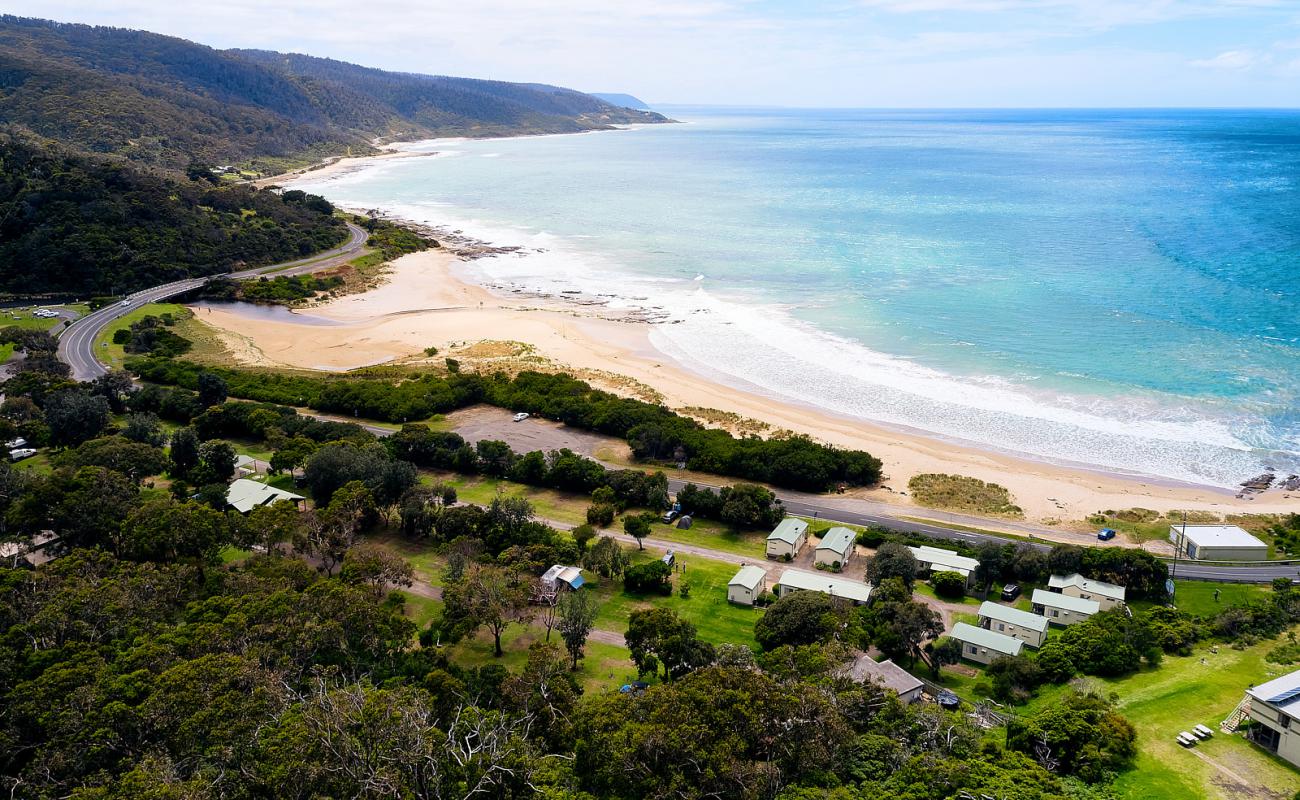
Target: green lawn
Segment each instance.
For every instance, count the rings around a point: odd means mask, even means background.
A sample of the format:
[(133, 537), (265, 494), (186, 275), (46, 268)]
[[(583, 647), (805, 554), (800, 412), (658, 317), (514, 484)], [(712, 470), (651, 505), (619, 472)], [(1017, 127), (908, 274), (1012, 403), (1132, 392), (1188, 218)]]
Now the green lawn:
[[(514, 672), (520, 671), (527, 661), (528, 649), (532, 644), (545, 639), (545, 629), (534, 625), (529, 627), (515, 625), (508, 628), (502, 636), (504, 654), (499, 658), (495, 656), (491, 634), (485, 630), (450, 647), (451, 659), (462, 666), (471, 667), (498, 664)], [(627, 648), (590, 640), (586, 645), (584, 658), (579, 662), (578, 680), (586, 693), (616, 691), (621, 686), (638, 678)], [(550, 642), (563, 650), (563, 642), (557, 634), (552, 633)]]
[[(17, 327), (38, 330), (50, 330), (63, 324), (63, 319), (57, 317), (49, 318), (34, 317), (32, 313), (36, 306), (19, 308), (7, 309), (0, 311), (0, 327)], [(89, 307), (84, 304), (67, 304), (69, 305), (41, 306), (53, 310), (74, 311), (79, 317), (89, 313)]]
[[(913, 589), (914, 593), (920, 595), (943, 602), (950, 603), (959, 603), (976, 609), (982, 602), (974, 597), (966, 596), (959, 599), (945, 598), (939, 598), (932, 587), (927, 583), (917, 581), (914, 585)], [(997, 595), (990, 591), (990, 599), (996, 599)]]
[[(623, 591), (621, 580), (596, 582), (598, 578), (591, 574), (591, 587), (602, 603), (596, 622), (598, 628), (619, 632), (625, 632), (631, 612), (642, 608), (667, 607), (695, 625), (701, 638), (715, 644), (732, 643), (754, 646), (753, 625), (762, 612), (754, 608), (732, 604), (726, 600), (727, 584), (738, 569), (736, 565), (692, 556), (678, 558), (678, 565), (686, 571), (673, 574), (674, 592), (671, 597), (656, 595), (629, 595)], [(630, 551), (634, 564), (659, 558), (663, 552), (657, 549), (638, 552), (633, 546)], [(688, 598), (682, 599), (677, 590), (684, 578), (692, 588)]]
[[(673, 543), (686, 544), (754, 558), (759, 561), (765, 558), (766, 531), (739, 532), (722, 523), (697, 518), (690, 529), (681, 529), (658, 522), (652, 524), (652, 533), (645, 541), (667, 547)], [(621, 521), (615, 520), (614, 530), (622, 532)]]
[[(1175, 605), (1181, 610), (1193, 614), (1205, 616), (1214, 616), (1221, 609), (1230, 605), (1240, 605), (1266, 597), (1272, 591), (1268, 584), (1237, 584), (1178, 580), (1175, 587)], [(1221, 594), (1216, 602), (1214, 595), (1217, 589)]]
[(405, 599), (404, 611), (406, 616), (414, 622), (419, 630), (426, 628), (433, 619), (441, 612), (442, 601), (404, 591), (402, 593)]
[[(1101, 692), (1118, 696), (1118, 710), (1133, 723), (1138, 732), (1139, 757), (1135, 768), (1121, 775), (1114, 786), (1118, 797), (1130, 800), (1155, 800), (1185, 798), (1291, 797), (1300, 787), (1300, 772), (1245, 741), (1243, 737), (1221, 734), (1217, 727), (1241, 699), (1245, 688), (1288, 672), (1290, 668), (1264, 662), (1263, 655), (1278, 642), (1270, 640), (1240, 651), (1224, 645), (1201, 647), (1190, 657), (1166, 657), (1159, 667), (1116, 680), (1088, 678)], [(1174, 741), (1178, 733), (1200, 723), (1216, 731), (1214, 737), (1188, 752)], [(1044, 690), (1019, 713), (1031, 713), (1054, 702), (1067, 687), (1052, 687)], [(1226, 772), (1245, 777), (1253, 786), (1241, 788)], [(1264, 786), (1276, 791), (1276, 795), (1260, 792)]]
[(456, 487), (459, 502), (487, 506), (498, 496), (520, 496), (528, 499), (538, 517), (569, 525), (577, 525), (586, 521), (587, 499), (554, 491), (487, 477), (471, 477), (451, 473), (433, 472), (428, 474), (433, 479), (448, 483)]
[(160, 315), (164, 313), (171, 313), (179, 317), (188, 316), (190, 312), (183, 305), (171, 303), (150, 303), (134, 309), (109, 325), (97, 335), (94, 346), (96, 354), (101, 361), (115, 368), (120, 368), (126, 357), (123, 346), (112, 342), (114, 333), (118, 330), (129, 329), (130, 325), (150, 315)]

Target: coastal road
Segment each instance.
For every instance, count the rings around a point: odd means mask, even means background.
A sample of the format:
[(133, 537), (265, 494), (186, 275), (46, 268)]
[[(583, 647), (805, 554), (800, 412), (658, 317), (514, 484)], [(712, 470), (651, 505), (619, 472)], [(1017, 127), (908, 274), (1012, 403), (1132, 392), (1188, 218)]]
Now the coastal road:
[[(201, 287), (214, 275), (176, 281), (136, 292), (123, 301), (110, 304), (72, 323), (59, 334), (58, 357), (71, 367), (72, 375), (76, 380), (89, 381), (108, 372), (108, 368), (98, 360), (95, 350), (95, 341), (101, 332), (118, 319), (146, 304), (167, 300)], [(348, 221), (349, 239), (343, 245), (309, 257), (288, 262), (230, 273), (224, 276), (234, 279), (247, 279), (269, 274), (289, 276), (331, 268), (350, 261), (365, 246), (368, 236), (367, 231)]]
[[(788, 512), (795, 515), (920, 535), (943, 541), (962, 542), (974, 546), (984, 542), (1024, 544), (1046, 552), (1059, 542), (1034, 539), (1034, 526), (1026, 525), (1016, 526), (1025, 531), (1014, 536), (1002, 536), (995, 533), (948, 527), (938, 523), (904, 519), (883, 508), (885, 504), (849, 498), (827, 497), (795, 492), (782, 492), (778, 494)], [(590, 435), (584, 431), (572, 430), (546, 420), (532, 420), (500, 426), (488, 426), (476, 417), (466, 430), (455, 429), (471, 442), (481, 438), (502, 439), (518, 450), (538, 449), (539, 440), (559, 446), (569, 446), (590, 456), (592, 448), (582, 446)], [(1270, 583), (1276, 578), (1300, 579), (1300, 563), (1267, 563), (1256, 566), (1207, 564), (1180, 559), (1175, 568), (1171, 563), (1171, 574), (1180, 579), (1249, 583)], [(303, 412), (318, 419), (355, 423), (378, 437), (392, 435), (392, 429), (340, 416)], [(979, 526), (980, 519), (949, 513), (953, 523), (965, 527)], [(1088, 546), (1123, 546), (1119, 545), (1099, 545), (1091, 534), (1080, 534), (1078, 544)], [(557, 427), (565, 439), (552, 441), (556, 434), (533, 430), (533, 426)], [(676, 494), (687, 484), (685, 480), (669, 478), (668, 490)], [(724, 561), (735, 560), (736, 556), (712, 551), (707, 556)], [(509, 420), (509, 412), (501, 411), (500, 415)], [(702, 481), (693, 481), (700, 486), (710, 486)]]

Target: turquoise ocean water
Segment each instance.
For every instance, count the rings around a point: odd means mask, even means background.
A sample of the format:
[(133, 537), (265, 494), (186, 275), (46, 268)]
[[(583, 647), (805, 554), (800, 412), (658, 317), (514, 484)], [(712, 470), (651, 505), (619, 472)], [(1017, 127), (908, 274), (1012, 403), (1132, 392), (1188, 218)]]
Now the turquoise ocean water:
[(597, 297), (617, 307), (646, 306), (665, 316), (652, 332), (654, 345), (686, 366), (731, 384), (843, 414), (1033, 457), (1227, 487), (1268, 467), (1300, 472), (1300, 113), (1278, 111), (798, 111), (668, 108), (684, 124), (585, 135), (419, 144), (438, 157), (386, 161), (334, 179), (298, 183), (342, 203), (443, 225), (522, 252), (473, 262), (474, 276), (500, 285)]

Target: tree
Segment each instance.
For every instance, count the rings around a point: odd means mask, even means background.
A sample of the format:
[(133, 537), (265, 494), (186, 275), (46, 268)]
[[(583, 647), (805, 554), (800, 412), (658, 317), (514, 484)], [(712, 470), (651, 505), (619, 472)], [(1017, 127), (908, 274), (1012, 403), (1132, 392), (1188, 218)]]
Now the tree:
[(583, 559), (583, 564), (585, 568), (595, 572), (603, 578), (612, 579), (622, 575), (629, 563), (629, 559), (619, 542), (611, 537), (602, 536), (597, 538)]
[(1012, 721), (1008, 733), (1008, 742), (1012, 748), (1031, 755), (1049, 770), (1065, 775), (1077, 775), (1085, 781), (1096, 783), (1132, 765), (1137, 753), (1135, 731), (1131, 723), (1115, 711), (1108, 701), (1095, 694), (1072, 691), (1052, 704), (1045, 706), (1027, 720)]
[(207, 408), (220, 405), (226, 401), (229, 389), (225, 380), (214, 372), (204, 371), (199, 374), (197, 384), (199, 402), (202, 407)]
[(840, 636), (849, 629), (851, 618), (856, 617), (847, 601), (834, 599), (820, 592), (802, 591), (788, 594), (771, 606), (755, 624), (754, 629), (755, 638), (764, 650), (773, 650), (784, 645), (797, 646), (824, 643)]
[(985, 672), (992, 685), (992, 696), (999, 701), (1018, 704), (1028, 701), (1035, 693), (1044, 680), (1044, 675), (1036, 660), (1021, 656), (1000, 656), (991, 662)]
[(45, 423), (49, 426), (51, 443), (57, 446), (74, 446), (96, 437), (107, 427), (110, 417), (110, 404), (101, 396), (87, 394), (79, 390), (64, 390), (53, 394), (48, 398), (44, 409)]
[(875, 555), (868, 559), (866, 566), (866, 581), (877, 586), (889, 578), (899, 578), (910, 592), (918, 571), (918, 562), (910, 549), (903, 545), (893, 542), (884, 542), (877, 549)]
[(714, 662), (715, 653), (712, 645), (698, 639), (694, 625), (680, 618), (671, 609), (653, 608), (633, 611), (629, 619), (629, 626), (625, 639), (639, 675), (657, 675), (662, 665), (666, 681), (671, 681)]
[(994, 581), (1001, 579), (1002, 575), (1014, 556), (1014, 550), (1011, 545), (1005, 545), (996, 541), (988, 540), (980, 543), (977, 549), (976, 556), (979, 563), (975, 570), (974, 578), (983, 591), (987, 592)]
[(190, 470), (189, 479), (197, 485), (227, 484), (234, 475), (237, 456), (235, 449), (230, 443), (220, 440), (212, 440), (201, 443), (198, 449), (198, 463)]
[(279, 545), (286, 542), (292, 543), (300, 538), (303, 532), (303, 519), (294, 501), (281, 499), (275, 502), (254, 507), (248, 514), (238, 518), (236, 530), (237, 543), (244, 547), (261, 546), (268, 554), (281, 555)]
[(121, 370), (110, 370), (92, 381), (90, 386), (93, 394), (104, 397), (113, 413), (120, 414), (126, 410), (126, 400), (134, 389), (134, 383), (130, 374)]
[(571, 669), (577, 671), (578, 662), (584, 655), (585, 644), (594, 624), (598, 610), (598, 606), (593, 592), (580, 590), (562, 593), (558, 601), (559, 617), (557, 627), (571, 661)]
[(718, 516), (721, 521), (740, 529), (770, 529), (779, 523), (785, 516), (785, 509), (774, 493), (764, 487), (753, 484), (742, 483), (723, 488), (719, 494), (721, 505)]
[(644, 550), (643, 541), (651, 532), (651, 523), (654, 517), (646, 515), (628, 515), (623, 518), (623, 525), (625, 533), (634, 538), (637, 542), (639, 550)]
[(511, 623), (524, 623), (531, 615), (529, 587), (527, 581), (517, 573), (492, 565), (470, 564), (459, 580), (444, 587), (444, 630), (453, 641), (486, 626), (493, 635), (495, 656), (502, 657), (501, 635)]
[(966, 587), (966, 578), (959, 573), (951, 571), (938, 571), (931, 575), (930, 582), (937, 596), (948, 599), (959, 599), (964, 596)]
[(155, 414), (149, 412), (129, 414), (121, 435), (128, 440), (158, 448), (164, 447), (168, 438), (162, 428), (160, 420)]
[(933, 675), (936, 680), (940, 677), (941, 668), (946, 665), (954, 665), (960, 663), (962, 656), (962, 642), (948, 637), (944, 637), (931, 644), (928, 649), (930, 665)]
[(107, 467), (126, 476), (138, 484), (143, 478), (163, 472), (168, 464), (167, 458), (160, 449), (114, 436), (87, 441), (73, 449), (66, 450), (53, 459), (55, 466), (67, 466), (75, 468), (87, 466)]
[(579, 553), (585, 553), (588, 544), (596, 535), (595, 529), (589, 524), (583, 524), (574, 528), (571, 532), (574, 542), (577, 545)]
[(199, 464), (199, 448), (200, 442), (194, 429), (190, 427), (183, 427), (176, 430), (171, 437), (169, 452), (172, 467), (171, 471), (174, 477), (187, 479), (191, 472)]
[(627, 567), (624, 571), (624, 587), (627, 592), (635, 594), (646, 594), (655, 593), (667, 596), (671, 594), (672, 588), (670, 580), (671, 568), (661, 560), (655, 560), (638, 565)]
[(207, 506), (191, 501), (180, 503), (170, 499), (159, 499), (150, 501), (132, 511), (123, 524), (122, 549), (124, 555), (137, 561), (188, 562), (200, 565), (215, 563), (222, 548), (232, 543), (232, 530), (226, 515)]
[(909, 667), (914, 665), (916, 657), (921, 654), (921, 646), (925, 641), (935, 638), (944, 631), (942, 620), (938, 613), (927, 605), (910, 600), (910, 594), (902, 594), (905, 590), (900, 577), (889, 579), (878, 588), (876, 601), (862, 614), (873, 644), (889, 657), (896, 660), (907, 659)]
[(1052, 574), (1067, 575), (1081, 572), (1083, 559), (1083, 549), (1073, 545), (1054, 545), (1048, 555), (1047, 560), (1048, 571)]
[(376, 544), (362, 543), (349, 549), (346, 553), (340, 577), (347, 582), (369, 586), (377, 598), (383, 596), (389, 587), (397, 587), (408, 588), (413, 585), (414, 569), (410, 563), (388, 549)]

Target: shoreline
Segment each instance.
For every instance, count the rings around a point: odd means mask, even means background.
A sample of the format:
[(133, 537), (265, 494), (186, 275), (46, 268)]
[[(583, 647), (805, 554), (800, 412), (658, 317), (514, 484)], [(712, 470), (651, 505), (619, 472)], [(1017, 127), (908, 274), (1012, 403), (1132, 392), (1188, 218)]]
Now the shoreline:
[[(362, 294), (344, 296), (304, 310), (309, 316), (332, 320), (333, 326), (257, 318), (229, 309), (200, 308), (197, 319), (214, 327), (239, 362), (252, 366), (283, 366), (337, 371), (388, 362), (441, 364), (449, 356), (479, 368), (537, 368), (567, 371), (602, 388), (664, 403), (667, 407), (712, 409), (768, 424), (765, 434), (788, 429), (836, 445), (865, 449), (883, 461), (886, 479), (882, 488), (853, 491), (848, 495), (912, 510), (922, 516), (931, 511), (906, 497), (907, 478), (925, 471), (967, 475), (1007, 487), (1030, 523), (1074, 523), (1098, 511), (1143, 507), (1159, 511), (1204, 509), (1221, 515), (1300, 512), (1300, 497), (1275, 490), (1250, 500), (1238, 499), (1230, 489), (1179, 484), (1169, 480), (1111, 473), (1098, 468), (1057, 464), (955, 442), (924, 432), (855, 419), (734, 387), (695, 372), (654, 347), (647, 319), (562, 298), (495, 292), (468, 279), (464, 256), (441, 249), (405, 256), (392, 262), (384, 283)], [(439, 347), (439, 355), (431, 359), (422, 355), (427, 346)]]

